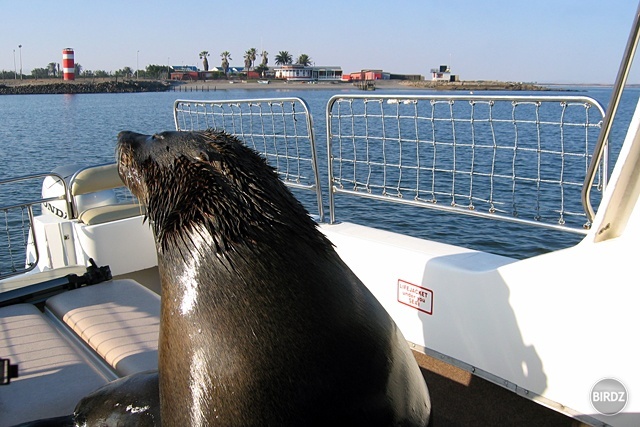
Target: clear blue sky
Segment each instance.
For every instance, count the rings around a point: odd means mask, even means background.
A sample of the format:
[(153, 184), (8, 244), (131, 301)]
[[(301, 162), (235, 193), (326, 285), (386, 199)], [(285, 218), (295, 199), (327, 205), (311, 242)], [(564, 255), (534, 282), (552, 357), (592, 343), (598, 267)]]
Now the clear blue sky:
[(0, 0), (3, 12), (0, 25), (0, 70), (14, 71), (14, 50), (18, 70), (22, 53), (23, 72), (29, 75), (32, 68), (45, 68), (49, 62), (62, 62), (62, 48), (70, 47), (75, 50), (75, 60), (86, 70), (114, 71), (127, 66), (133, 69), (151, 64), (192, 65), (203, 66), (197, 54), (203, 50), (210, 51), (210, 66), (220, 65), (220, 53), (226, 50), (231, 53), (231, 65), (243, 66), (243, 53), (251, 47), (269, 52), (269, 66), (275, 66), (275, 54), (287, 50), (294, 58), (303, 53), (309, 55), (315, 64), (340, 66), (346, 73), (368, 68), (382, 69), (389, 72), (428, 75), (430, 68), (449, 63), (462, 80), (490, 79), (516, 81), (573, 83), (613, 83), (637, 5), (636, 0), (455, 0), (285, 1), (159, 1), (111, 0), (107, 1), (51, 0), (20, 1)]

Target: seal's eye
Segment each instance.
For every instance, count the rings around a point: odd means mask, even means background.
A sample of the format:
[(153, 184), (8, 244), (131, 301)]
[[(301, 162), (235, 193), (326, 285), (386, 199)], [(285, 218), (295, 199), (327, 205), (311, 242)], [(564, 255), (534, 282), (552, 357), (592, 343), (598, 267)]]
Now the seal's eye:
[(209, 161), (209, 155), (205, 152), (200, 152), (195, 158), (200, 161), (207, 162)]

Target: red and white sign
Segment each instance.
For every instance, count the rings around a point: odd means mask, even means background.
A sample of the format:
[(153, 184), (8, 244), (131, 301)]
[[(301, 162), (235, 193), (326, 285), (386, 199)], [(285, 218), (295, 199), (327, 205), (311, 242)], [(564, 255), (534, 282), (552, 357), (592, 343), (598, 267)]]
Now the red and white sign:
[(430, 315), (433, 315), (433, 291), (429, 289), (398, 279), (398, 289), (397, 298), (398, 302)]

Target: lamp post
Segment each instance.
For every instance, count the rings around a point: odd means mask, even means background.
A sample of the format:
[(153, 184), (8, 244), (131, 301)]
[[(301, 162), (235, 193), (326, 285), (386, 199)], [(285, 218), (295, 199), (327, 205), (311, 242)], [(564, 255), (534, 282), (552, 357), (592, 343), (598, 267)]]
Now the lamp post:
[(14, 80), (17, 80), (17, 69), (16, 64), (15, 49), (13, 49), (13, 53), (14, 71)]
[(20, 63), (20, 74), (21, 80), (23, 80), (23, 76), (22, 61), (21, 49), (22, 45), (17, 46), (19, 47)]
[(137, 51), (136, 66), (136, 80), (139, 80), (139, 50)]

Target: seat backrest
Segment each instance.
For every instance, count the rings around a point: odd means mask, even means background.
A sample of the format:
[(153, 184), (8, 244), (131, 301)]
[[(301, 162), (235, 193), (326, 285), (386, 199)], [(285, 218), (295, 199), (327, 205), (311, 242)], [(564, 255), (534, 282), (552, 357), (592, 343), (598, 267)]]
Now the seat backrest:
[(121, 187), (124, 185), (118, 173), (117, 164), (116, 163), (87, 168), (79, 171), (71, 178), (70, 189), (72, 196), (76, 196)]
[(69, 188), (74, 201), (74, 216), (82, 223), (89, 225), (94, 225), (145, 214), (144, 208), (136, 200), (130, 201), (119, 200), (113, 189), (123, 187), (124, 184), (119, 175), (116, 163), (89, 167), (76, 172), (70, 180)]

